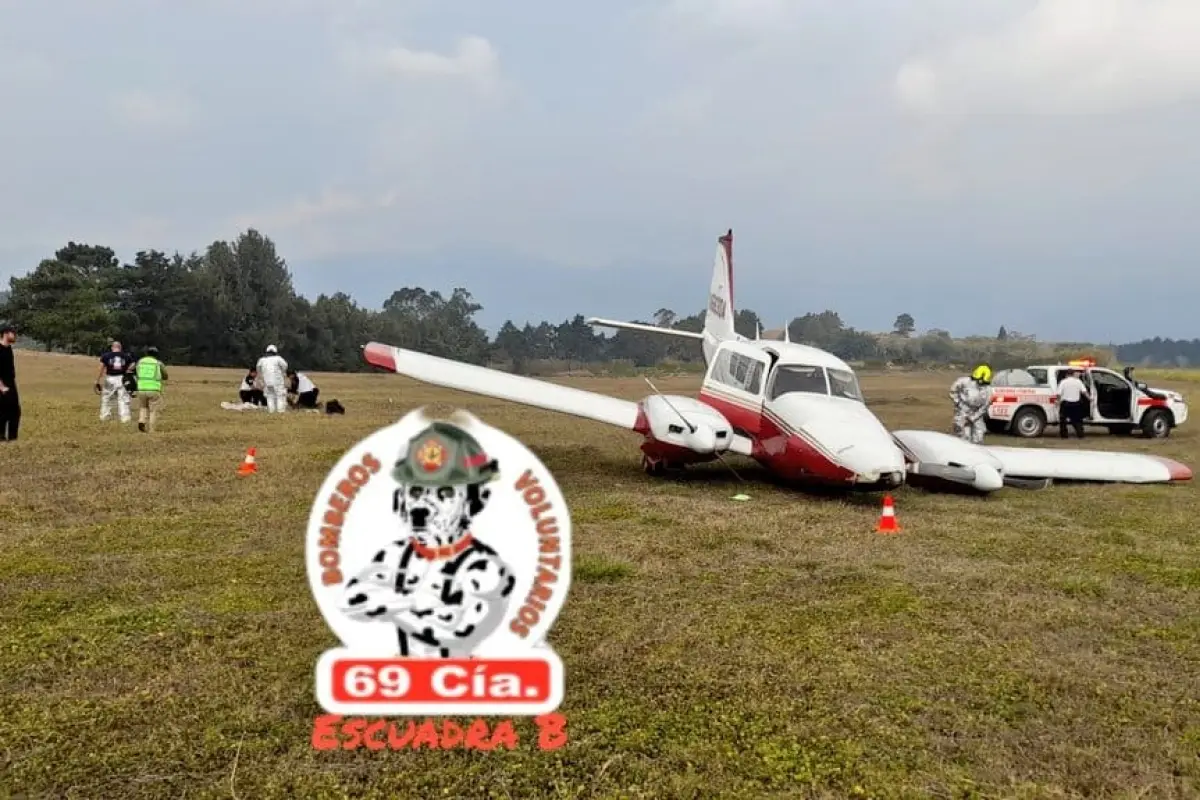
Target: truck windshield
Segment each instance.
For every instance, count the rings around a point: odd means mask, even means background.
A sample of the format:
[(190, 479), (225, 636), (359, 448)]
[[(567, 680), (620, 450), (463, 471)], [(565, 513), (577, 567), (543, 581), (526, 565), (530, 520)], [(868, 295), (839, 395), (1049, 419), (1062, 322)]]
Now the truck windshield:
[(791, 364), (777, 367), (772, 378), (772, 386), (769, 399), (775, 399), (783, 395), (796, 392), (829, 395), (824, 368), (817, 366), (799, 365)]

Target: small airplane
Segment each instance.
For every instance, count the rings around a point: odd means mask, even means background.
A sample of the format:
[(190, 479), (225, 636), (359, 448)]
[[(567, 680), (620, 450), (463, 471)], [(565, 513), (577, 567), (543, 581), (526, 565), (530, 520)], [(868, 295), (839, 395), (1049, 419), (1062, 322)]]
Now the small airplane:
[(699, 398), (663, 394), (646, 378), (653, 393), (635, 402), (374, 342), (364, 346), (364, 359), (374, 366), (435, 385), (555, 411), (612, 425), (642, 435), (643, 469), (652, 476), (719, 459), (729, 452), (752, 458), (784, 481), (871, 491), (888, 491), (908, 482), (932, 489), (965, 489), (987, 493), (1004, 487), (1041, 488), (1056, 480), (1147, 483), (1191, 480), (1191, 469), (1170, 459), (1131, 453), (982, 446), (936, 431), (889, 431), (867, 406), (854, 370), (840, 358), (818, 348), (789, 341), (785, 328), (784, 341), (748, 339), (734, 330), (733, 279), (733, 233), (731, 229), (718, 240), (702, 333), (599, 318), (588, 319), (590, 325), (701, 340), (706, 367)]

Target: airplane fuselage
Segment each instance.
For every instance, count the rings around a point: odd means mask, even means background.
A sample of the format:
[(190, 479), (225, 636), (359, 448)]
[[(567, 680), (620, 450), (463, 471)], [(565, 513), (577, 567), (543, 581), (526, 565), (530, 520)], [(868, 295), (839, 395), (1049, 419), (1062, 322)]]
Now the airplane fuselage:
[[(785, 342), (725, 341), (714, 349), (698, 400), (721, 414), (734, 432), (753, 441), (752, 458), (784, 479), (865, 487), (894, 486), (904, 482), (906, 471), (905, 457), (885, 427), (863, 403), (856, 376), (850, 366), (823, 350)], [(641, 447), (649, 459), (683, 464), (710, 460), (715, 457), (650, 438)]]

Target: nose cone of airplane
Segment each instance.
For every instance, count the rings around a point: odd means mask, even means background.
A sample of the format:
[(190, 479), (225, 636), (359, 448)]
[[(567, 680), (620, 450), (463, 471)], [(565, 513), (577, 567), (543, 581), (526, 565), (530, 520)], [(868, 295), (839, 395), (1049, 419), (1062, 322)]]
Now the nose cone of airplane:
[(802, 430), (836, 463), (857, 474), (859, 482), (871, 483), (898, 473), (898, 478), (902, 480), (906, 470), (904, 456), (885, 427), (865, 405), (853, 401), (816, 395), (797, 395), (779, 397), (777, 412)]

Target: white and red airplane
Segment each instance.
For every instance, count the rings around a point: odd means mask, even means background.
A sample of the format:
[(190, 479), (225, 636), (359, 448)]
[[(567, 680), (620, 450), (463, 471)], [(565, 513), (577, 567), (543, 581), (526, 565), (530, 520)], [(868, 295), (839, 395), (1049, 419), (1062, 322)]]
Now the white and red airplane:
[(431, 384), (556, 411), (620, 427), (642, 435), (643, 467), (650, 475), (718, 459), (728, 452), (750, 457), (784, 480), (871, 490), (889, 490), (910, 479), (930, 488), (948, 484), (989, 492), (1008, 486), (1045, 486), (1053, 479), (1142, 483), (1190, 480), (1192, 470), (1172, 460), (1148, 455), (1096, 451), (982, 446), (934, 431), (889, 431), (867, 407), (855, 372), (847, 363), (822, 349), (786, 341), (749, 340), (734, 330), (732, 230), (719, 238), (702, 333), (595, 318), (589, 324), (701, 340), (707, 369), (698, 398), (653, 393), (635, 402), (373, 342), (363, 348), (368, 363)]

